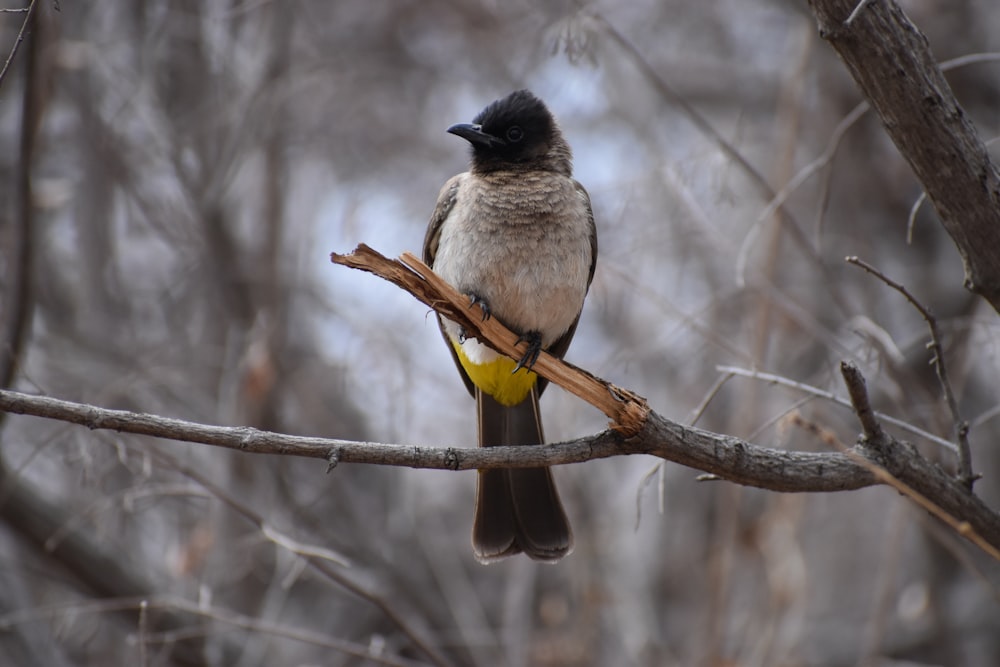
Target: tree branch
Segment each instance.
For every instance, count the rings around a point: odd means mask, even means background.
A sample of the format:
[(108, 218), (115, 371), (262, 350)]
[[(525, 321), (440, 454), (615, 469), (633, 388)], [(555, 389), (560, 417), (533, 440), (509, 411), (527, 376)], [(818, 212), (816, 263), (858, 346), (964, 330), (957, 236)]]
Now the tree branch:
[(213, 426), (142, 413), (106, 409), (89, 405), (0, 389), (0, 411), (59, 420), (88, 427), (216, 446), (248, 453), (288, 455), (326, 460), (332, 467), (340, 463), (358, 463), (427, 469), (458, 470), (534, 467), (575, 463), (627, 454), (649, 454), (718, 475), (726, 480), (772, 490), (791, 492), (852, 490), (873, 484), (874, 478), (842, 454), (783, 451), (756, 446), (734, 437), (720, 435), (673, 422), (650, 412), (639, 433), (627, 438), (614, 429), (580, 439), (538, 447), (451, 448), (373, 443), (279, 434), (246, 427)]
[(930, 50), (927, 39), (892, 0), (859, 3), (855, 0), (808, 0), (822, 37), (830, 42), (881, 119), (885, 130), (918, 178), (964, 261), (966, 288), (986, 299), (1000, 313), (1000, 175), (970, 120), (959, 105)]
[(913, 447), (893, 440), (891, 449), (859, 447), (843, 452), (816, 453), (779, 450), (757, 446), (735, 437), (717, 434), (680, 424), (649, 411), (638, 432), (628, 438), (614, 428), (595, 435), (561, 443), (533, 447), (450, 448), (396, 445), (283, 435), (245, 427), (212, 426), (146, 414), (100, 408), (89, 405), (0, 390), (0, 410), (75, 423), (84, 426), (223, 447), (249, 453), (292, 455), (327, 460), (331, 467), (341, 463), (361, 463), (431, 469), (462, 470), (551, 466), (631, 454), (647, 454), (694, 468), (735, 483), (781, 492), (827, 492), (853, 490), (886, 482), (854, 458), (859, 455), (882, 468), (970, 528), (963, 535), (975, 535), (994, 548), (1000, 548), (1000, 518), (959, 483), (919, 455)]

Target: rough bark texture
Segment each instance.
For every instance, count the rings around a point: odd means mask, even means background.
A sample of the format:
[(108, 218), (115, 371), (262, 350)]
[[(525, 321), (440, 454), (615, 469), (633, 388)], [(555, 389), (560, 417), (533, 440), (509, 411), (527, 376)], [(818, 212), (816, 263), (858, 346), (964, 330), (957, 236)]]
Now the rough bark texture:
[(868, 2), (852, 15), (857, 3), (852, 0), (809, 0), (822, 37), (833, 46), (882, 121), (886, 131), (916, 175), (964, 260), (966, 287), (987, 300), (1000, 312), (1000, 176), (973, 124), (961, 108), (931, 52), (927, 39), (892, 0)]

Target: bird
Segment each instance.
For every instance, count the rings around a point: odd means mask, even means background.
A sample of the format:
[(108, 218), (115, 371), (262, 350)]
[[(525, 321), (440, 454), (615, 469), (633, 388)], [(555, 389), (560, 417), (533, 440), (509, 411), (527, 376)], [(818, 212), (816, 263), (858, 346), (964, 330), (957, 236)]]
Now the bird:
[[(589, 194), (572, 174), (572, 152), (551, 112), (541, 100), (528, 90), (518, 90), (487, 105), (471, 122), (452, 125), (446, 131), (468, 141), (472, 148), (469, 170), (451, 177), (441, 189), (425, 235), (423, 261), (481, 310), (483, 320), (493, 316), (528, 344), (522, 357), (515, 362), (472, 337), (456, 323), (438, 315), (439, 327), (468, 391), (477, 400), (478, 446), (531, 446), (545, 443), (538, 400), (548, 382), (530, 369), (542, 350), (562, 359), (575, 333), (596, 266), (597, 234)], [(479, 470), (471, 545), (479, 562), (489, 564), (521, 552), (536, 561), (556, 562), (573, 550), (573, 535), (549, 467)]]

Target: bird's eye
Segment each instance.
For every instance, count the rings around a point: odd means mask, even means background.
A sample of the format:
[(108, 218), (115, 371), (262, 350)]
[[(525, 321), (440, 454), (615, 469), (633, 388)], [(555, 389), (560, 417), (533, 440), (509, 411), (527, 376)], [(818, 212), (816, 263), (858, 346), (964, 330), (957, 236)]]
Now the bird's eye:
[(509, 142), (516, 143), (522, 140), (524, 136), (524, 131), (518, 126), (512, 126), (506, 130), (506, 138)]

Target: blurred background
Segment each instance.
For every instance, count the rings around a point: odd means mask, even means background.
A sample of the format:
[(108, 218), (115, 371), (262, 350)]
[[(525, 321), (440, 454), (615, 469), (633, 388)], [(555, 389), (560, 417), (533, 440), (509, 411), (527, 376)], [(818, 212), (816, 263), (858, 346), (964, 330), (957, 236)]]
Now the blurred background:
[[(663, 415), (773, 447), (823, 451), (826, 446), (788, 422), (792, 414), (821, 425), (850, 445), (860, 428), (848, 410), (805, 391), (719, 371), (721, 365), (765, 372), (844, 395), (836, 365), (849, 358), (862, 367), (879, 410), (942, 439), (953, 439), (953, 424), (928, 360), (926, 323), (899, 295), (842, 259), (856, 254), (906, 286), (940, 318), (950, 375), (970, 432), (980, 495), (1000, 509), (998, 314), (963, 289), (961, 260), (914, 180), (830, 48), (820, 40), (804, 3), (768, 0), (693, 2), (370, 0), (366, 2), (189, 0), (39, 1), (36, 25), (0, 87), (0, 379), (19, 391), (215, 424), (254, 426), (286, 433), (433, 446), (468, 446), (475, 442), (474, 409), (427, 308), (381, 280), (328, 262), (362, 241), (390, 256), (419, 248), (441, 184), (468, 164), (467, 144), (444, 131), (514, 89), (528, 87), (549, 103), (575, 151), (576, 176), (591, 193), (600, 239), (599, 267), (568, 360), (644, 396)], [(321, 461), (251, 455), (2, 414), (0, 426), (0, 663), (7, 665), (370, 665), (369, 650), (388, 664), (774, 666), (1000, 665), (1000, 567), (885, 487), (830, 495), (785, 495), (699, 479), (697, 471), (639, 456), (597, 461), (555, 471), (576, 535), (576, 552), (554, 567), (517, 558), (484, 568), (471, 557), (474, 474), (342, 465), (328, 475)], [(1000, 50), (1000, 5), (990, 0), (929, 3), (902, 2), (941, 60)], [(953, 67), (948, 80), (986, 141), (1000, 134), (1000, 63)], [(589, 435), (606, 427), (603, 416), (554, 386), (541, 401), (549, 440)], [(892, 429), (950, 469), (953, 455), (932, 438)], [(24, 18), (0, 13), (0, 45), (5, 58)], [(779, 190), (788, 198), (782, 212), (769, 205)], [(331, 557), (303, 560), (296, 547)]]

